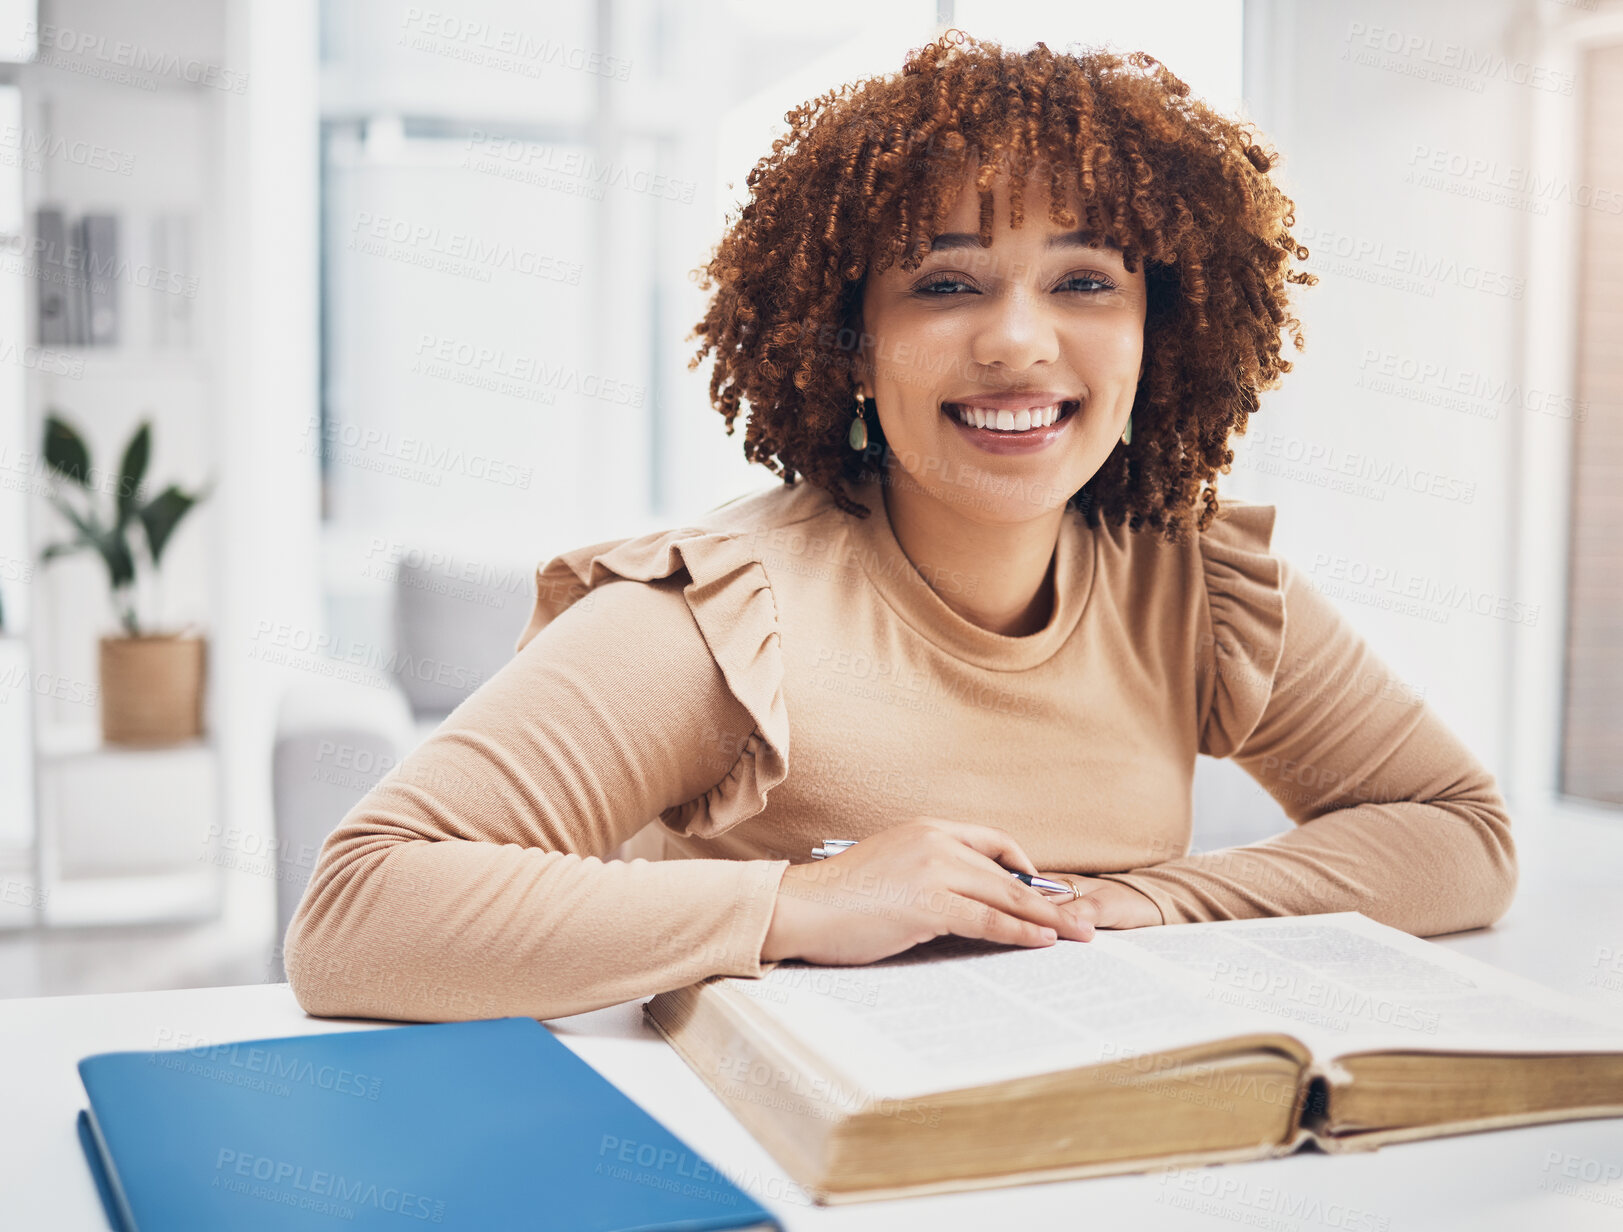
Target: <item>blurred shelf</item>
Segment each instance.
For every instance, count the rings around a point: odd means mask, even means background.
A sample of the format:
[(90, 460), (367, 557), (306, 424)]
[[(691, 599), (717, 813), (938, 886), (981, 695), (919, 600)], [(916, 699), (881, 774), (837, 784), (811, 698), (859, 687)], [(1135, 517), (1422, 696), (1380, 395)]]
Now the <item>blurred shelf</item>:
[(61, 357), (68, 371), (38, 370), (41, 378), (67, 380), (186, 379), (206, 379), (211, 375), (206, 356), (201, 351), (180, 349), (165, 350), (103, 346), (68, 345), (39, 346), (40, 350)]
[(193, 753), (198, 750), (212, 748), (212, 742), (207, 734), (200, 738), (165, 745), (143, 746), (108, 744), (102, 740), (99, 723), (58, 723), (42, 724), (38, 731), (35, 745), (36, 751), (41, 758), (58, 758), (95, 755), (117, 756), (122, 755), (142, 756), (157, 754)]
[[(0, 169), (0, 331), (28, 350), (1, 377), (0, 455), (34, 455), (46, 411), (60, 406), (82, 424), (97, 463), (116, 463), (122, 425), (133, 413), (150, 414), (165, 463), (154, 475), (188, 487), (212, 472), (223, 493), (204, 507), (208, 536), (191, 560), (164, 560), (163, 586), (206, 595), (206, 622), (262, 615), (260, 594), (280, 596), (280, 588), (238, 563), (273, 547), (295, 559), (287, 528), (261, 516), (272, 473), (315, 471), (314, 458), (255, 458), (254, 445), (314, 421), (319, 390), (317, 250), (319, 132), (314, 79), (319, 14), (311, 4), (257, 6), (250, 24), (229, 5), (162, 0), (39, 0), (39, 56), (11, 67), (0, 113), (20, 154)], [(27, 866), (11, 874), (0, 865), (0, 928), (31, 919), (40, 930), (248, 918), (257, 906), (254, 892), (225, 894), (225, 867), (212, 861), (211, 836), (251, 829), (262, 805), (253, 785), (226, 793), (223, 749), (260, 739), (261, 713), (273, 683), (234, 671), (209, 688), (210, 721), (202, 738), (153, 748), (105, 743), (93, 695), (86, 706), (49, 705), (58, 678), (96, 683), (94, 644), (103, 623), (79, 598), (79, 580), (67, 576), (29, 589), (0, 576), (11, 628), (0, 644), (0, 689), (15, 646), (38, 655), (30, 688), (18, 674), (0, 720), (27, 721), (27, 739), (0, 739), (29, 779), (25, 790), (0, 755), (0, 800), (23, 800)], [(119, 218), (116, 345), (37, 344), (40, 275), (28, 259), (39, 208), (60, 209), (65, 222), (94, 211)], [(30, 556), (56, 517), (31, 485), (3, 504), (0, 564)], [(154, 235), (169, 216), (190, 220), (185, 237)], [(0, 806), (0, 843), (10, 849), (16, 828)], [(4, 911), (7, 875), (19, 909)]]
[(197, 870), (60, 880), (48, 886), (43, 916), (48, 927), (87, 927), (199, 921), (213, 918), (219, 911), (222, 895), (221, 882), (213, 866)]
[(223, 905), (220, 871), (213, 863), (199, 865), (220, 826), (218, 752), (210, 740), (200, 739), (149, 748), (106, 744), (101, 738), (99, 721), (45, 724), (38, 729), (38, 831), (41, 843), (38, 915), (46, 928), (185, 922), (215, 918)]

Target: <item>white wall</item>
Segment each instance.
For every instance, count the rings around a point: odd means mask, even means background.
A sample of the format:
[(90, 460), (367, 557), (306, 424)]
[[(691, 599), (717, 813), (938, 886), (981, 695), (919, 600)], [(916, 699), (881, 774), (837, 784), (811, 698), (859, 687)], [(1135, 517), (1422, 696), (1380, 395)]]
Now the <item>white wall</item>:
[(1320, 284), (1297, 292), (1308, 348), (1254, 420), (1235, 472), (1280, 509), (1276, 546), (1311, 577), (1509, 788), (1512, 654), (1517, 638), (1560, 619), (1559, 576), (1545, 572), (1532, 585), (1516, 566), (1520, 440), (1554, 429), (1573, 392), (1559, 371), (1529, 382), (1523, 356), (1528, 266), (1524, 245), (1528, 218), (1577, 207), (1494, 187), (1529, 164), (1528, 119), (1536, 105), (1573, 88), (1559, 66), (1529, 52), (1522, 5), (1510, 0), (1371, 0), (1355, 7), (1252, 0), (1246, 7), (1248, 111), (1285, 156), (1277, 176), (1296, 203), (1297, 235)]
[(955, 0), (952, 6), (952, 24), (975, 36), (993, 38), (1011, 47), (1025, 48), (1040, 40), (1057, 53), (1075, 45), (1102, 46), (1118, 53), (1143, 51), (1153, 55), (1190, 86), (1194, 93), (1225, 113), (1238, 106), (1241, 98), (1242, 0), (1159, 0), (1152, 4), (1123, 4), (1113, 0)]

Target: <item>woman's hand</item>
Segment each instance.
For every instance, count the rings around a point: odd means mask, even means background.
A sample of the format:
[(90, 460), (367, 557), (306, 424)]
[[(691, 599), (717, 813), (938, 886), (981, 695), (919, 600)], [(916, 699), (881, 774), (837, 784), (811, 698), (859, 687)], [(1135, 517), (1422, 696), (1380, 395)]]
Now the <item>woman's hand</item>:
[(1072, 873), (1044, 871), (1041, 875), (1052, 880), (1074, 882), (1081, 893), (1080, 899), (1069, 900), (1054, 896), (1061, 908), (1100, 928), (1123, 929), (1162, 925), (1164, 921), (1160, 910), (1149, 897), (1122, 882)]
[(761, 952), (762, 962), (793, 958), (821, 964), (862, 965), (896, 954), (937, 936), (950, 934), (1036, 948), (1052, 944), (1059, 937), (1084, 942), (1093, 936), (1094, 923), (1075, 900), (1068, 911), (1061, 899), (1031, 888), (1010, 875), (1010, 869), (1034, 874), (1039, 871), (1010, 835), (993, 827), (924, 817), (893, 826), (830, 858), (790, 866), (783, 874), (772, 919)]

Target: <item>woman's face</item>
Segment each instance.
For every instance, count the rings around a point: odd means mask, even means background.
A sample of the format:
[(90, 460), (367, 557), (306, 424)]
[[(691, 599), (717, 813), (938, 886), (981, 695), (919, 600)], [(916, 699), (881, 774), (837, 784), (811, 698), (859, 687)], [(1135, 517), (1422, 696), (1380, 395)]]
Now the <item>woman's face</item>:
[[(1092, 246), (1048, 220), (1047, 173), (1029, 176), (1021, 228), (1009, 228), (1007, 173), (994, 180), (995, 208), (991, 247), (978, 245), (979, 204), (969, 176), (919, 269), (907, 273), (898, 264), (868, 278), (862, 301), (862, 391), (872, 398), (892, 456), (887, 467), (900, 469), (930, 497), (981, 523), (1016, 523), (1060, 507), (1096, 473), (1125, 428), (1142, 370), (1146, 293), (1142, 262), (1129, 274), (1115, 248)], [(1073, 192), (1072, 215), (1084, 216)]]

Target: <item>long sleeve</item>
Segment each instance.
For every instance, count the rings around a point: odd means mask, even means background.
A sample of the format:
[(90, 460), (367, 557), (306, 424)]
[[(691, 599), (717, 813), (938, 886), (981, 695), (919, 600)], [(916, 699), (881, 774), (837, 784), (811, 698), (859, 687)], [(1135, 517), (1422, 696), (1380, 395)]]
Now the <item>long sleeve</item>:
[(1255, 844), (1210, 851), (1110, 876), (1147, 894), (1171, 923), (1354, 910), (1420, 937), (1485, 926), (1503, 916), (1515, 894), (1517, 867), (1507, 808), (1492, 776), (1425, 703), (1399, 680), (1332, 605), (1289, 563), (1265, 553), (1273, 522), (1271, 506), (1249, 506), (1216, 529), (1203, 549), (1210, 602), (1200, 752), (1233, 758), (1285, 809), (1295, 828)]
[[(345, 816), (326, 842), (285, 942), (289, 983), (310, 1014), (432, 1021), (515, 1015), (543, 1018), (572, 1014), (685, 985), (713, 974), (757, 976), (772, 966), (759, 960), (786, 861), (709, 859), (605, 861), (599, 857), (656, 817), (715, 831), (759, 808), (766, 787), (783, 776), (786, 733), (779, 697), (752, 704), (776, 668), (776, 634), (760, 569), (722, 552), (719, 537), (634, 540), (618, 556), (587, 548), (540, 571), (537, 610), (516, 654)], [(683, 542), (716, 576), (660, 580), (661, 570), (626, 567), (663, 550), (666, 574), (680, 571)], [(586, 585), (562, 585), (577, 565), (590, 575)], [(728, 639), (719, 654), (708, 638)]]

